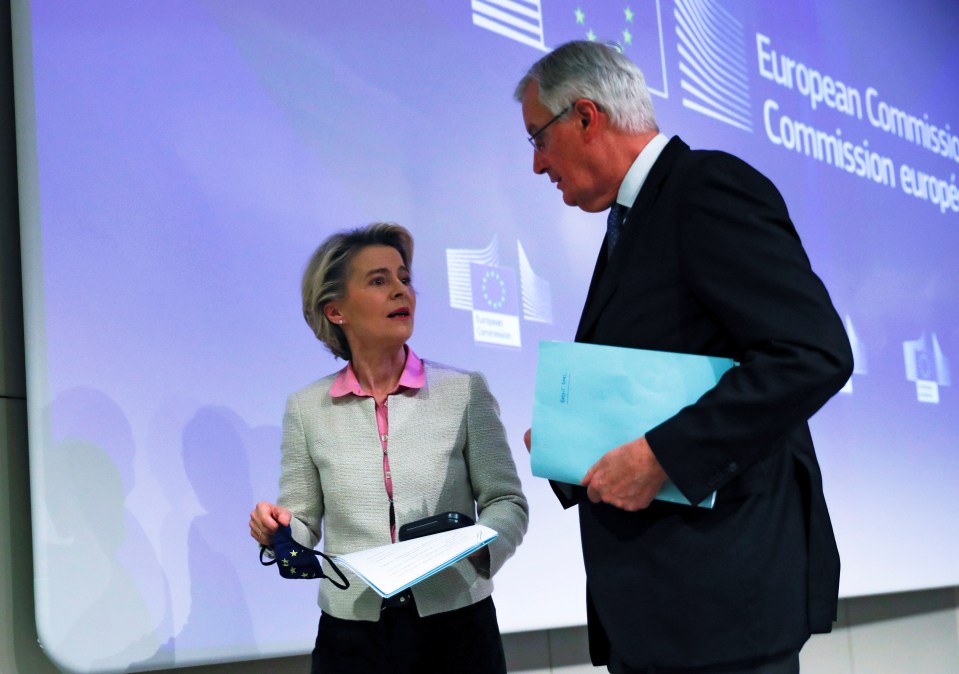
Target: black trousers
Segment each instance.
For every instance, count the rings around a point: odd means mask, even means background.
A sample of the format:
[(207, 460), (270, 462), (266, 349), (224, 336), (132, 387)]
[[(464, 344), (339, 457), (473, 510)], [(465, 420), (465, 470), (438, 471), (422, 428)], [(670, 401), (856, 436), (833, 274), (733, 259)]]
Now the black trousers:
[(799, 650), (789, 652), (768, 657), (713, 666), (691, 668), (653, 667), (636, 669), (624, 664), (613, 655), (608, 670), (614, 674), (799, 674)]
[(487, 598), (471, 606), (421, 618), (411, 600), (405, 607), (384, 609), (378, 622), (344, 620), (325, 614), (321, 615), (312, 661), (311, 674), (506, 674), (505, 658), (492, 598)]

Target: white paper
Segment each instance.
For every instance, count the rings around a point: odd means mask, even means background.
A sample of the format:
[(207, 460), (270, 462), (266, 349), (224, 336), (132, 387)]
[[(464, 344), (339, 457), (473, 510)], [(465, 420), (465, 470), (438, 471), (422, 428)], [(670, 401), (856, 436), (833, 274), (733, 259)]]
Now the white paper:
[(423, 580), (488, 544), (498, 536), (497, 532), (483, 525), (476, 524), (471, 526), (334, 557), (336, 563), (345, 565), (383, 597), (390, 597)]

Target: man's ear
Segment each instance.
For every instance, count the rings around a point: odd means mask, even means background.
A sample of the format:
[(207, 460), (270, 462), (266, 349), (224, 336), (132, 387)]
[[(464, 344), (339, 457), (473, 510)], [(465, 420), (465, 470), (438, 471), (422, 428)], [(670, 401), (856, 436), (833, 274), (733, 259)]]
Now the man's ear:
[(584, 131), (593, 131), (596, 124), (599, 120), (600, 111), (595, 102), (588, 99), (580, 99), (574, 103), (574, 112), (579, 118), (581, 126)]

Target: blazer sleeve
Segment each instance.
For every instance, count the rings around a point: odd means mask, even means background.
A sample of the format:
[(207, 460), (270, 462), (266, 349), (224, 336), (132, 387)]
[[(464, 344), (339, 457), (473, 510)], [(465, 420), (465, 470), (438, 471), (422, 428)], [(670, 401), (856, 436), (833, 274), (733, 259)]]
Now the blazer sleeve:
[(680, 183), (684, 189), (677, 220), (681, 279), (707, 316), (717, 325), (717, 334), (740, 364), (724, 375), (716, 387), (688, 408), (646, 433), (648, 442), (670, 478), (691, 501), (697, 502), (729, 482), (781, 444), (780, 439), (818, 410), (849, 379), (853, 358), (846, 333), (821, 280), (814, 274), (780, 193), (767, 178), (741, 160), (723, 153), (706, 153), (685, 168)]
[(288, 398), (283, 420), (280, 489), (278, 503), (292, 512), (291, 529), (294, 540), (307, 547), (315, 548), (320, 541), (323, 512), (323, 496), (321, 483), (318, 471), (311, 457), (305, 432), (299, 398), (296, 393)]
[(499, 417), (499, 405), (490, 392), (484, 377), (478, 373), (471, 373), (467, 408), (465, 457), (479, 516), (478, 522), (498, 532), (499, 536), (489, 545), (490, 567), (487, 576), (493, 576), (513, 554), (525, 535), (528, 523), (528, 504), (521, 487), (503, 425)]

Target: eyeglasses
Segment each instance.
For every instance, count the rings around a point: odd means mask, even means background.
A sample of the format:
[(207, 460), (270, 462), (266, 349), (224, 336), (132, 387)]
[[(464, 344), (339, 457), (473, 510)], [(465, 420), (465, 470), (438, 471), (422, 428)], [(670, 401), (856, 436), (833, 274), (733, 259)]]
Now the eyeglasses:
[(548, 127), (572, 110), (574, 104), (571, 104), (566, 107), (533, 134), (529, 136), (527, 140), (531, 144), (535, 151), (542, 152), (545, 148), (545, 140), (540, 138), (540, 137)]

